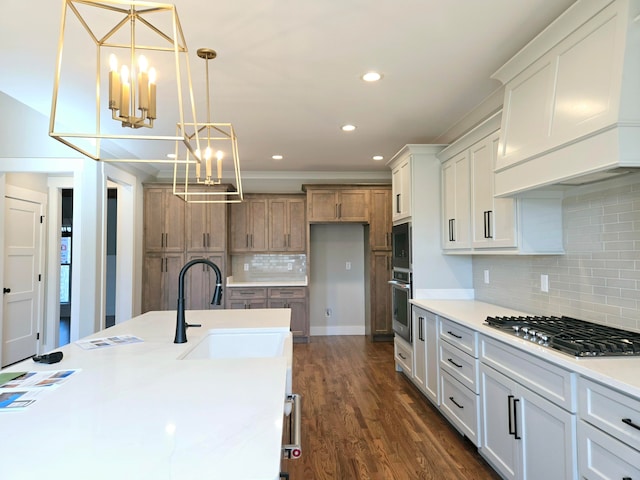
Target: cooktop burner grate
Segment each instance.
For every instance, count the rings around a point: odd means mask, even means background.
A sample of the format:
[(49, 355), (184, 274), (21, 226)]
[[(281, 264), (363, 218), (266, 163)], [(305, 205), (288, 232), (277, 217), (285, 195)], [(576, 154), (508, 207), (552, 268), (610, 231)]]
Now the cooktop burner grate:
[(485, 323), (490, 326), (513, 334), (519, 337), (576, 357), (625, 356), (635, 356), (640, 355), (640, 334), (608, 326), (593, 323), (569, 317), (541, 316), (508, 317), (500, 316), (492, 317), (488, 316)]

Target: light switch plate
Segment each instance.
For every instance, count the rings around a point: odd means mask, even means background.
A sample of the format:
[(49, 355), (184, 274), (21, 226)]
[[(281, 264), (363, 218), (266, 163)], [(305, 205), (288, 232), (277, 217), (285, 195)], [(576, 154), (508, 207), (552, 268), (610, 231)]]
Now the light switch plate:
[(484, 271), (484, 282), (485, 284), (489, 284), (490, 282), (489, 271), (490, 270), (486, 269)]
[(549, 286), (548, 275), (544, 274), (541, 274), (540, 285), (541, 292), (548, 292), (549, 290)]

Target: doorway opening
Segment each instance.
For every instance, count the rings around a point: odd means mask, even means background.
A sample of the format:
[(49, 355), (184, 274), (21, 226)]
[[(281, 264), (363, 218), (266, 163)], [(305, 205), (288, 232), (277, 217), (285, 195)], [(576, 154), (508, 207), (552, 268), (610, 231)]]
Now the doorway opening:
[(62, 346), (70, 343), (71, 304), (72, 300), (71, 293), (71, 286), (72, 282), (71, 275), (72, 266), (73, 212), (73, 189), (61, 189), (61, 221), (60, 244), (61, 248), (60, 253), (60, 270), (59, 329), (59, 337), (58, 346)]
[(106, 248), (106, 298), (105, 321), (105, 327), (108, 328), (116, 324), (116, 298), (117, 288), (116, 290), (117, 266), (116, 258), (117, 248), (117, 197), (118, 192), (117, 188), (108, 188), (107, 193), (107, 222), (106, 237), (107, 241)]

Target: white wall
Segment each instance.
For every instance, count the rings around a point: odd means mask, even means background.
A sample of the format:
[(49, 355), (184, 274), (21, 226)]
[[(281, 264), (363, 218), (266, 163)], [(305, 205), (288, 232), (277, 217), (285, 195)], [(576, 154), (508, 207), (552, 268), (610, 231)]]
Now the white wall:
[[(310, 249), (310, 277), (309, 281), (310, 301), (310, 335), (365, 335), (365, 325), (364, 225), (356, 224), (320, 224), (311, 226)], [(346, 270), (346, 262), (351, 262), (351, 270)], [(326, 309), (331, 309), (331, 316), (326, 316)]]

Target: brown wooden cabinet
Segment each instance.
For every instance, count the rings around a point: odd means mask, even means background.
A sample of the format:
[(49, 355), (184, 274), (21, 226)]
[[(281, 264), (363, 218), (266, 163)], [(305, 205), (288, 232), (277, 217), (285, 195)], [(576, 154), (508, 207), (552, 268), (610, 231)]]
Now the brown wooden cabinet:
[(267, 308), (267, 288), (241, 287), (230, 287), (227, 292), (227, 300), (226, 307), (230, 309), (240, 309), (263, 308)]
[(371, 271), (370, 284), (371, 291), (370, 294), (370, 328), (373, 340), (389, 340), (393, 337), (391, 317), (391, 288), (388, 282), (391, 278), (391, 250), (378, 250), (371, 252), (370, 261), (371, 259), (370, 273)]
[(226, 250), (227, 230), (227, 204), (188, 203), (186, 209), (186, 249), (190, 252), (222, 252)]
[[(185, 277), (185, 285), (186, 308), (190, 310), (197, 310), (220, 309), (224, 308), (224, 302), (219, 306), (211, 305), (216, 284), (216, 279), (215, 272), (208, 266), (204, 264), (192, 266), (188, 271)], [(218, 266), (222, 274), (222, 282), (224, 288), (225, 279), (224, 275), (225, 269), (225, 254), (212, 254), (192, 253), (187, 256), (187, 262), (197, 258), (206, 258)], [(223, 298), (225, 292), (223, 289)]]
[(147, 188), (144, 192), (144, 246), (145, 252), (184, 252), (185, 246), (184, 236), (185, 224), (185, 202), (173, 194), (172, 186)]
[(335, 188), (330, 189), (322, 188), (317, 189), (311, 186), (306, 186), (307, 194), (307, 218), (310, 223), (351, 222), (369, 223), (369, 215), (370, 190), (361, 188), (347, 189), (341, 189)]
[(291, 325), (290, 329), (295, 337), (307, 337), (309, 333), (307, 306), (307, 287), (272, 287), (268, 289), (268, 304), (269, 308), (291, 308)]
[(376, 189), (371, 191), (370, 228), (369, 241), (371, 250), (387, 250), (391, 249), (392, 211), (392, 197), (390, 188)]
[(294, 252), (305, 253), (306, 247), (305, 197), (296, 196), (295, 198), (272, 198), (268, 200), (269, 221), (268, 226), (269, 235), (268, 250), (274, 252)]
[(230, 217), (229, 245), (231, 253), (258, 252), (262, 252), (267, 251), (268, 247), (267, 241), (268, 237), (267, 202), (266, 198), (251, 198), (245, 197), (243, 203), (231, 204)]
[(178, 291), (178, 281), (179, 273), (184, 263), (184, 257), (183, 253), (177, 253), (149, 252), (144, 256), (143, 270), (142, 312), (161, 310), (174, 310), (177, 308)]

